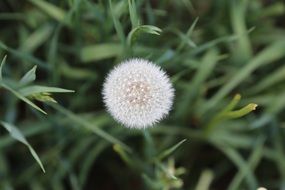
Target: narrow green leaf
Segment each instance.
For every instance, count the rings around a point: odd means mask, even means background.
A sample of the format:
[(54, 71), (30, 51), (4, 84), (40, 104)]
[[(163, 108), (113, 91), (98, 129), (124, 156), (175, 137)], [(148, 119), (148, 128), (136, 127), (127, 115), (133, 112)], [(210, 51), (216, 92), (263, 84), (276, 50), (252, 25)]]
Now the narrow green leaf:
[(108, 44), (101, 44), (84, 47), (80, 52), (80, 57), (83, 62), (86, 62), (97, 61), (105, 59), (119, 56), (123, 51), (123, 48), (121, 44), (119, 44), (113, 43), (115, 44), (110, 43)]
[(233, 110), (236, 105), (237, 105), (241, 98), (242, 97), (238, 94), (236, 95), (235, 95), (231, 102), (221, 111), (217, 113), (209, 123), (207, 126), (208, 130), (216, 125), (220, 122), (221, 122), (223, 117), (224, 117), (224, 115)]
[(136, 168), (136, 165), (133, 158), (131, 158), (123, 148), (118, 144), (114, 144), (113, 147), (113, 149), (121, 158), (128, 166), (132, 168)]
[(260, 10), (260, 12), (258, 16), (260, 18), (272, 17), (279, 16), (283, 14), (284, 14), (285, 9), (285, 5), (284, 2), (280, 2), (276, 1), (277, 2), (272, 3)]
[[(275, 157), (274, 159), (276, 163), (278, 166), (279, 175), (283, 178), (285, 177), (285, 162), (284, 158), (285, 156), (284, 147), (284, 143), (282, 134), (282, 130), (277, 126), (275, 126), (275, 130), (276, 130), (273, 140), (273, 147), (272, 147), (275, 151)], [(284, 185), (283, 186), (284, 188)]]
[(195, 190), (208, 190), (210, 189), (210, 185), (214, 178), (214, 172), (210, 170), (204, 170), (201, 175), (196, 186)]
[(266, 89), (271, 87), (275, 84), (277, 83), (285, 80), (285, 66), (283, 66), (278, 68), (271, 74), (266, 75), (265, 78), (260, 81), (251, 89), (249, 89), (250, 93), (249, 91), (250, 94), (255, 93), (255, 94), (260, 92)]
[(198, 69), (194, 77), (191, 82), (187, 87), (182, 95), (184, 97), (178, 102), (177, 106), (179, 106), (179, 108), (177, 112), (176, 113), (176, 117), (180, 118), (185, 116), (185, 114), (190, 114), (188, 113), (194, 110), (189, 110), (189, 106), (193, 103), (198, 96), (200, 90), (199, 90), (202, 86), (203, 82), (212, 74), (212, 72), (219, 60), (219, 52), (215, 49), (211, 49), (206, 53), (202, 59)]
[(118, 139), (107, 133), (103, 130), (83, 119), (72, 112), (57, 104), (48, 104), (66, 116), (79, 125), (80, 125), (91, 131), (104, 139), (109, 142), (113, 144), (118, 144), (127, 151), (130, 152), (131, 152), (131, 148), (124, 143), (122, 142)]
[(139, 25), (139, 21), (137, 13), (135, 1), (133, 0), (128, 0), (128, 4), (130, 17), (132, 25), (132, 27), (133, 29), (137, 27)]
[(252, 55), (252, 50), (246, 26), (246, 15), (247, 1), (242, 1), (232, 0), (234, 1), (230, 1), (231, 9), (230, 14), (231, 12), (231, 19), (232, 27), (234, 31), (237, 36), (241, 36), (237, 39), (237, 48), (234, 49), (235, 54), (240, 60), (245, 61), (249, 60)]
[(188, 31), (187, 32), (187, 36), (191, 36), (193, 33), (194, 29), (196, 26), (198, 22), (199, 18), (198, 16), (197, 19), (196, 17), (193, 23), (192, 23)]
[(152, 135), (150, 134), (149, 130), (145, 129), (144, 131), (143, 129), (144, 143), (145, 143), (144, 148), (144, 154), (147, 160), (152, 160), (154, 156), (156, 153), (155, 145), (153, 139)]
[(191, 49), (191, 54), (194, 55), (211, 48), (221, 43), (229, 43), (235, 41), (240, 37), (243, 35), (247, 35), (248, 34), (254, 30), (254, 26), (253, 28), (250, 28), (247, 32), (240, 35), (230, 35), (218, 38), (211, 41), (210, 41), (198, 46), (198, 47), (192, 50)]
[(114, 4), (114, 16), (115, 14), (117, 18), (120, 19), (122, 15), (123, 16), (126, 12), (126, 11), (128, 8), (128, 2), (125, 0), (121, 1), (116, 2), (116, 4)]
[(12, 93), (17, 97), (31, 106), (37, 110), (45, 114), (48, 114), (40, 108), (31, 101), (25, 97), (24, 96), (13, 89), (5, 84), (2, 84), (3, 87)]
[(283, 90), (283, 92), (277, 95), (278, 94), (274, 94), (271, 98), (268, 103), (267, 111), (266, 112), (271, 114), (274, 115), (278, 115), (279, 112), (284, 110), (285, 104), (285, 93)]
[(171, 154), (180, 146), (187, 140), (185, 139), (182, 140), (173, 146), (167, 149), (157, 156), (157, 159), (160, 160), (164, 159), (165, 158)]
[(199, 17), (197, 17), (191, 25), (186, 34), (185, 36), (182, 32), (179, 36), (180, 36), (182, 40), (179, 45), (177, 49), (180, 50), (183, 48), (186, 43), (191, 47), (197, 47), (197, 46), (190, 38), (193, 33), (195, 27), (199, 19)]
[(279, 59), (285, 55), (285, 45), (284, 41), (280, 41), (274, 43), (270, 46), (261, 52), (255, 57), (247, 64), (236, 73), (220, 90), (212, 97), (207, 104), (207, 108), (203, 110), (206, 111), (211, 108), (213, 107), (223, 98), (233, 89), (244, 80), (248, 78), (248, 77), (253, 71), (262, 66), (266, 64), (270, 63)]
[(178, 49), (178, 51), (182, 49), (180, 48), (183, 48), (186, 43), (189, 47), (194, 48), (198, 46), (186, 35), (178, 30), (174, 32), (181, 38), (181, 42), (177, 49)]
[(231, 119), (235, 118), (239, 118), (245, 115), (246, 115), (256, 109), (257, 105), (258, 104), (251, 103), (241, 109), (239, 110), (233, 111), (227, 112), (229, 113), (224, 114), (224, 118)]
[(161, 29), (155, 26), (149, 25), (143, 25), (139, 26), (133, 29), (132, 30), (128, 35), (127, 41), (129, 46), (131, 46), (138, 38), (142, 33), (147, 33), (157, 35), (161, 35), (159, 34), (163, 31)]
[(158, 57), (155, 61), (155, 63), (159, 65), (164, 65), (162, 64), (170, 60), (174, 57), (175, 57), (175, 51), (172, 50), (172, 49), (168, 49), (163, 53), (162, 51), (160, 57)]
[(9, 47), (1, 41), (0, 42), (0, 49), (2, 49), (10, 53), (14, 56), (20, 58), (20, 60), (26, 60), (28, 63), (33, 64), (31, 63), (36, 64), (42, 68), (49, 69), (50, 69), (50, 65), (45, 62), (42, 61), (27, 52), (20, 51), (20, 50)]
[(226, 120), (231, 119), (239, 118), (246, 115), (256, 109), (257, 105), (258, 104), (251, 103), (244, 107), (238, 110), (232, 111), (236, 105), (237, 105), (241, 98), (241, 97), (238, 93), (229, 104), (221, 111), (216, 114), (209, 122), (206, 126), (206, 131), (205, 129), (206, 134), (210, 134), (217, 125), (222, 122)]
[[(249, 159), (248, 158), (248, 162), (247, 162), (250, 168), (254, 171), (254, 170), (257, 166), (261, 160), (263, 155), (264, 148), (264, 144), (265, 138), (261, 136), (257, 139), (257, 144), (254, 149), (253, 149)], [(230, 184), (228, 188), (230, 190), (237, 190), (241, 188), (239, 187), (242, 182), (242, 181), (246, 176), (246, 171), (244, 170), (239, 170), (239, 171), (233, 179)]]
[(48, 40), (48, 39), (51, 35), (53, 31), (53, 25), (47, 24), (46, 24), (42, 26), (38, 28), (38, 29), (25, 39), (25, 41), (21, 44), (20, 49), (21, 51), (28, 52), (33, 52), (40, 46)]
[(0, 67), (0, 84), (2, 82), (3, 78), (3, 68), (5, 64), (7, 56), (5, 55), (1, 62)]
[(240, 94), (236, 94), (230, 103), (221, 111), (219, 115), (221, 115), (230, 111), (234, 109), (235, 107), (239, 102), (241, 98), (241, 95)]
[(12, 137), (22, 143), (26, 145), (28, 148), (30, 152), (41, 168), (44, 173), (45, 173), (45, 170), (42, 163), (40, 159), (35, 151), (25, 138), (24, 136), (18, 128), (13, 125), (12, 124), (1, 121), (0, 121), (3, 127), (10, 133), (11, 137)]
[(34, 81), (36, 78), (36, 72), (37, 66), (35, 66), (29, 71), (21, 78), (20, 83), (21, 85), (25, 85), (30, 83)]
[(31, 85), (33, 86), (29, 86), (19, 89), (18, 93), (19, 92), (22, 96), (29, 96), (34, 94), (43, 93), (69, 93), (74, 92), (73, 90), (69, 90), (61, 88), (53, 87), (43, 86), (35, 85)]
[(62, 23), (66, 25), (70, 25), (70, 23), (67, 19), (67, 13), (62, 9), (46, 1), (42, 0), (29, 0), (30, 2), (42, 10), (51, 17)]
[(114, 25), (116, 31), (120, 39), (122, 44), (125, 44), (126, 40), (124, 39), (126, 38), (124, 33), (122, 25), (119, 21), (116, 14), (115, 13), (115, 12), (113, 8), (112, 0), (109, 0), (110, 12)]
[(96, 72), (87, 68), (73, 67), (65, 63), (61, 63), (59, 71), (60, 70), (62, 76), (73, 79), (84, 79), (84, 80), (97, 78), (98, 76)]
[(234, 149), (227, 146), (225, 146), (225, 144), (218, 143), (214, 145), (223, 152), (236, 166), (238, 170), (242, 172), (246, 177), (245, 178), (248, 185), (248, 189), (257, 189), (258, 185), (256, 178), (250, 168), (240, 154)]
[(80, 171), (79, 172), (79, 180), (81, 184), (85, 184), (87, 177), (88, 179), (88, 175), (90, 172), (91, 169), (92, 171), (92, 166), (97, 158), (103, 150), (107, 147), (108, 147), (109, 143), (106, 141), (100, 141), (97, 143), (92, 147), (88, 150), (88, 154), (82, 158), (82, 162)]

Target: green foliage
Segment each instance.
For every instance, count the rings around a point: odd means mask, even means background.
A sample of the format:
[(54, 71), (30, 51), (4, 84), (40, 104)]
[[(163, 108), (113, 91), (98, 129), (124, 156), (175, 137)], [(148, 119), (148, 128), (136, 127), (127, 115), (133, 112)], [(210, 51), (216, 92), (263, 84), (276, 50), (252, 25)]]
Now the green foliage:
[(130, 46), (136, 41), (137, 41), (138, 36), (142, 34), (143, 33), (147, 33), (151, 34), (160, 35), (160, 33), (163, 31), (159, 28), (154, 26), (148, 25), (142, 25), (140, 26), (139, 26), (135, 28), (129, 33), (127, 41), (128, 41), (129, 46)]
[(1, 121), (1, 125), (10, 133), (11, 137), (12, 137), (22, 143), (27, 146), (30, 152), (36, 161), (37, 161), (41, 168), (44, 173), (45, 171), (45, 170), (42, 163), (40, 159), (35, 151), (25, 138), (21, 132), (16, 128), (18, 127), (16, 127), (11, 124)]
[[(283, 1), (247, 0), (160, 1), (148, 0), (70, 0), (66, 1), (44, 0), (2, 0), (0, 4), (1, 37), (0, 42), (0, 119), (1, 123), (0, 132), (0, 189), (33, 189), (79, 190), (90, 189), (141, 189), (154, 190), (191, 189), (198, 190), (221, 189), (237, 190), (244, 189), (254, 190), (262, 186), (268, 189), (285, 189), (285, 148), (284, 144), (285, 82), (285, 36), (284, 13), (285, 7)], [(175, 88), (175, 100), (173, 109), (165, 120), (149, 129), (140, 131), (127, 129), (118, 125), (106, 111), (102, 101), (102, 84), (109, 70), (121, 61), (133, 57), (142, 57), (153, 61), (167, 71)], [(29, 156), (26, 146), (33, 156)]]
[(29, 99), (36, 99), (45, 102), (57, 102), (51, 97), (51, 93), (60, 93), (75, 92), (73, 91), (60, 88), (43, 86), (38, 86), (34, 85), (26, 86), (30, 83), (33, 82), (36, 78), (36, 66), (35, 66), (22, 77), (20, 81), (18, 81), (19, 85), (15, 82), (8, 84), (3, 77), (3, 67), (6, 61), (6, 56), (5, 56), (2, 61), (2, 62), (0, 66), (0, 83), (3, 88), (9, 91), (16, 96), (16, 97), (30, 105), (32, 107), (45, 114), (48, 114)]
[[(33, 82), (36, 78), (36, 69), (37, 67), (35, 66), (22, 77), (18, 83), (14, 84), (17, 88), (19, 90), (14, 90), (5, 80), (3, 76), (3, 68), (6, 61), (6, 56), (5, 56), (2, 61), (0, 67), (0, 86), (14, 94), (16, 97), (30, 105), (32, 107), (45, 114), (47, 113), (44, 111), (30, 100), (32, 98), (36, 99), (40, 101), (47, 102), (51, 101), (52, 102), (56, 102), (51, 96), (51, 92), (56, 93), (60, 92), (63, 93), (69, 92), (73, 92), (72, 90), (68, 90), (54, 87), (36, 86), (26, 86), (29, 84)], [(45, 170), (41, 161), (39, 157), (33, 148), (28, 142), (24, 136), (19, 129), (13, 125), (13, 124), (2, 121), (0, 121), (1, 125), (10, 133), (11, 137), (26, 145), (34, 158), (40, 166), (43, 172), (45, 172)], [(26, 98), (29, 97), (31, 98)]]

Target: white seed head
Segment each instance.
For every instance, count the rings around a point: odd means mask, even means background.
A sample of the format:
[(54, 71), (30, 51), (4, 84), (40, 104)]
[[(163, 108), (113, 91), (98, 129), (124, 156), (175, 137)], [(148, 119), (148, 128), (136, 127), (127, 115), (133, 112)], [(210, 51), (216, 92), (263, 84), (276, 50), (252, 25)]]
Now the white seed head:
[(165, 72), (158, 66), (147, 60), (135, 58), (123, 62), (116, 67), (108, 74), (103, 87), (103, 97), (105, 105), (110, 113), (117, 121), (130, 128), (137, 128), (139, 129), (148, 127), (153, 125), (165, 117), (169, 112), (172, 106), (174, 95), (174, 91), (169, 79)]

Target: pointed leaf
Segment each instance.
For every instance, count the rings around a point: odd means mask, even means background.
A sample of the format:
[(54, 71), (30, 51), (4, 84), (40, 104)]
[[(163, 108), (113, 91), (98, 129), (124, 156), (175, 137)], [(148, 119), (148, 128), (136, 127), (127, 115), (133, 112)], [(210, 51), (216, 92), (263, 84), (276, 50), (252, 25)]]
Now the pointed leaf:
[(139, 25), (139, 21), (136, 9), (136, 5), (134, 0), (128, 0), (129, 12), (132, 25), (132, 28), (134, 28), (138, 26)]
[(183, 140), (179, 142), (173, 146), (169, 148), (164, 151), (159, 155), (158, 154), (158, 158), (157, 156), (158, 160), (161, 160), (166, 157), (173, 153), (174, 151), (186, 141), (186, 139), (183, 139)]
[(40, 159), (35, 151), (25, 138), (24, 136), (18, 128), (13, 125), (12, 124), (1, 121), (0, 122), (5, 129), (10, 133), (11, 137), (22, 143), (27, 146), (30, 152), (41, 168), (44, 173), (45, 173), (45, 170), (42, 163)]
[(3, 67), (6, 61), (7, 56), (5, 55), (3, 59), (2, 60), (0, 67), (0, 81), (1, 83), (3, 79), (2, 75), (3, 69)]
[(61, 23), (66, 25), (70, 25), (70, 21), (68, 20), (67, 13), (66, 11), (46, 1), (42, 0), (29, 0), (30, 2), (39, 8), (51, 17), (55, 19)]
[(159, 34), (163, 31), (161, 29), (155, 26), (149, 25), (142, 25), (140, 26), (139, 26), (135, 28), (129, 33), (128, 38), (127, 40), (129, 45), (132, 45), (142, 33), (147, 33), (157, 35), (161, 35)]
[(12, 93), (17, 97), (31, 106), (41, 112), (45, 114), (47, 114), (47, 113), (31, 101), (15, 90), (6, 85), (7, 84), (2, 84), (3, 87), (8, 90)]
[(83, 62), (86, 62), (97, 61), (114, 57), (116, 57), (122, 54), (123, 50), (123, 46), (121, 44), (115, 43), (103, 43), (105, 44), (100, 44), (83, 47), (80, 52), (80, 57)]
[(37, 66), (35, 66), (30, 70), (21, 78), (20, 83), (20, 84), (24, 85), (28, 84), (32, 82), (36, 79), (36, 72)]
[(42, 86), (37, 85), (34, 85), (26, 87), (20, 89), (19, 92), (21, 95), (26, 97), (34, 94), (43, 93), (69, 93), (74, 92), (73, 90), (69, 90), (61, 88), (54, 87)]
[(125, 36), (122, 24), (120, 23), (119, 19), (115, 13), (115, 9), (114, 11), (112, 0), (109, 0), (110, 13), (114, 24), (114, 26), (118, 36), (119, 37), (122, 44), (125, 44)]

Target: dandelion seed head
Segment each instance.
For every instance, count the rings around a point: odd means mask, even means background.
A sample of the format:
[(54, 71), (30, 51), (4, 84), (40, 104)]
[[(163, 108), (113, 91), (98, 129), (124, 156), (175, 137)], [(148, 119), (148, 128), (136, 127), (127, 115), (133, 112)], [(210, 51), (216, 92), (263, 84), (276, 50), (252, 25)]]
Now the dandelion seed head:
[(108, 75), (104, 83), (103, 90), (103, 99), (108, 111), (117, 121), (130, 128), (145, 128), (153, 125), (165, 117), (169, 112), (173, 104), (174, 92), (172, 85), (168, 77), (164, 71), (162, 71), (160, 67), (147, 60), (135, 58), (123, 62), (113, 69)]

